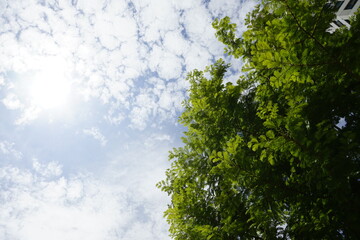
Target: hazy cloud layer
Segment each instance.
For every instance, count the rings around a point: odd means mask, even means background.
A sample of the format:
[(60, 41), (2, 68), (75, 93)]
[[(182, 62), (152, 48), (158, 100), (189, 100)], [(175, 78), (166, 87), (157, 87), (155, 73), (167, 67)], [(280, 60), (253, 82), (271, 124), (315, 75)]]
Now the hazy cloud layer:
[[(0, 34), (0, 72), (6, 73), (11, 72), (30, 74), (51, 66), (71, 81), (76, 91), (84, 100), (97, 99), (108, 106), (107, 119), (112, 123), (119, 123), (126, 118), (130, 118), (130, 127), (143, 129), (148, 125), (150, 120), (159, 116), (160, 121), (174, 119), (175, 113), (182, 109), (180, 103), (184, 97), (186, 84), (181, 81), (174, 84), (175, 80), (184, 78), (187, 72), (195, 68), (201, 69), (222, 55), (222, 46), (215, 38), (211, 23), (214, 18), (228, 15), (241, 22), (245, 15), (253, 6), (254, 2), (230, 1), (223, 2), (219, 0), (207, 1), (170, 1), (166, 0), (148, 1), (62, 1), (2, 1), (0, 8), (2, 16), (0, 20), (2, 27)], [(15, 88), (1, 101), (9, 110), (22, 109), (16, 124), (24, 124), (37, 118), (41, 111), (34, 106), (29, 105), (19, 88)], [(162, 89), (148, 89), (155, 80), (161, 82)], [(142, 103), (145, 95), (150, 100), (149, 105)]]
[(57, 240), (76, 239), (103, 240), (118, 239), (167, 239), (167, 226), (162, 218), (165, 202), (152, 193), (146, 204), (143, 202), (146, 195), (138, 189), (131, 187), (139, 187), (138, 184), (130, 186), (125, 184), (121, 185), (102, 181), (88, 174), (79, 174), (75, 176), (66, 177), (61, 174), (61, 166), (53, 162), (44, 165), (35, 159), (32, 169), (27, 170), (9, 166), (0, 168), (0, 202), (1, 206), (0, 217), (0, 238), (12, 240), (21, 239), (33, 240), (52, 239)]

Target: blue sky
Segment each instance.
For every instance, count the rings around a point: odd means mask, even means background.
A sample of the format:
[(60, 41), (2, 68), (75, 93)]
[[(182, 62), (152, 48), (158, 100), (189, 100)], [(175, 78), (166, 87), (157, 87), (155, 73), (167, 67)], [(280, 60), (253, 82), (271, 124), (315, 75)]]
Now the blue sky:
[[(194, 0), (138, 0), (134, 1), (88, 0), (1, 0), (0, 5), (0, 157), (0, 239), (8, 240), (77, 239), (97, 240), (128, 239), (168, 239), (168, 226), (162, 215), (170, 199), (155, 187), (156, 182), (164, 178), (164, 172), (170, 165), (167, 159), (168, 151), (181, 144), (180, 138), (185, 129), (176, 122), (182, 110), (181, 102), (186, 98), (188, 84), (185, 80), (187, 72), (196, 68), (201, 69), (223, 56), (223, 45), (216, 40), (211, 24), (212, 20), (217, 17), (230, 16), (239, 26), (239, 33), (243, 30), (243, 18), (255, 5), (255, 1), (225, 0), (198, 1)], [(241, 62), (228, 58), (234, 71), (241, 67)], [(236, 75), (228, 75), (228, 81), (236, 81)]]

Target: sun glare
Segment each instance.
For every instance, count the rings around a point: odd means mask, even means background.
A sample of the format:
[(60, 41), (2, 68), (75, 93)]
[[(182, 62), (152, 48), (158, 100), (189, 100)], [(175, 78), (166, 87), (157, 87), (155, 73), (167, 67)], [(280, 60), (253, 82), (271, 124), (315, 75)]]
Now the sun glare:
[(70, 93), (70, 85), (64, 76), (58, 75), (54, 73), (46, 72), (45, 71), (35, 75), (32, 83), (30, 89), (30, 94), (31, 102), (33, 105), (45, 110), (63, 107), (68, 101)]

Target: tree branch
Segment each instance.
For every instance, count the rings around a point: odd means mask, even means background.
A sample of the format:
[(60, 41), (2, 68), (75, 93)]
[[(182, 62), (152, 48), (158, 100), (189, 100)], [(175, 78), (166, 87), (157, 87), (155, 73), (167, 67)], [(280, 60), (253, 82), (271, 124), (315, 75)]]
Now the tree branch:
[[(286, 7), (295, 21), (298, 27), (307, 35), (312, 39), (313, 39), (318, 46), (320, 46), (320, 48), (326, 52), (327, 52), (327, 50), (324, 45), (320, 43), (318, 39), (314, 37), (314, 35), (305, 29), (300, 23), (298, 19), (291, 9), (289, 5), (287, 0), (283, 0), (286, 6)], [(359, 75), (352, 72), (351, 69), (350, 69), (340, 61), (337, 58), (337, 63), (351, 76), (360, 81), (360, 77)]]

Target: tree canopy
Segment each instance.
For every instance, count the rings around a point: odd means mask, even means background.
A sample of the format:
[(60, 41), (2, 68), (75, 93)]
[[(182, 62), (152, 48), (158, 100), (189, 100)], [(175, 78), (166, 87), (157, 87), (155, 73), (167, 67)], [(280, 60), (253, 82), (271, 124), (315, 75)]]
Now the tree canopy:
[(244, 62), (242, 73), (235, 85), (225, 80), (225, 74), (229, 66), (221, 59), (203, 71), (195, 70), (187, 75), (191, 85), (188, 98), (184, 103), (184, 109), (179, 122), (188, 128), (183, 139), (184, 146), (170, 151), (171, 168), (167, 170), (165, 179), (157, 185), (171, 196), (171, 203), (165, 213), (170, 226), (170, 235), (176, 239), (360, 239), (360, 70), (360, 21), (357, 13), (351, 20), (351, 28), (342, 27), (330, 35), (327, 30), (335, 16), (329, 0), (263, 0), (246, 18), (247, 30), (240, 36), (236, 36), (237, 26), (227, 17), (213, 22), (217, 38), (226, 45), (225, 52)]

